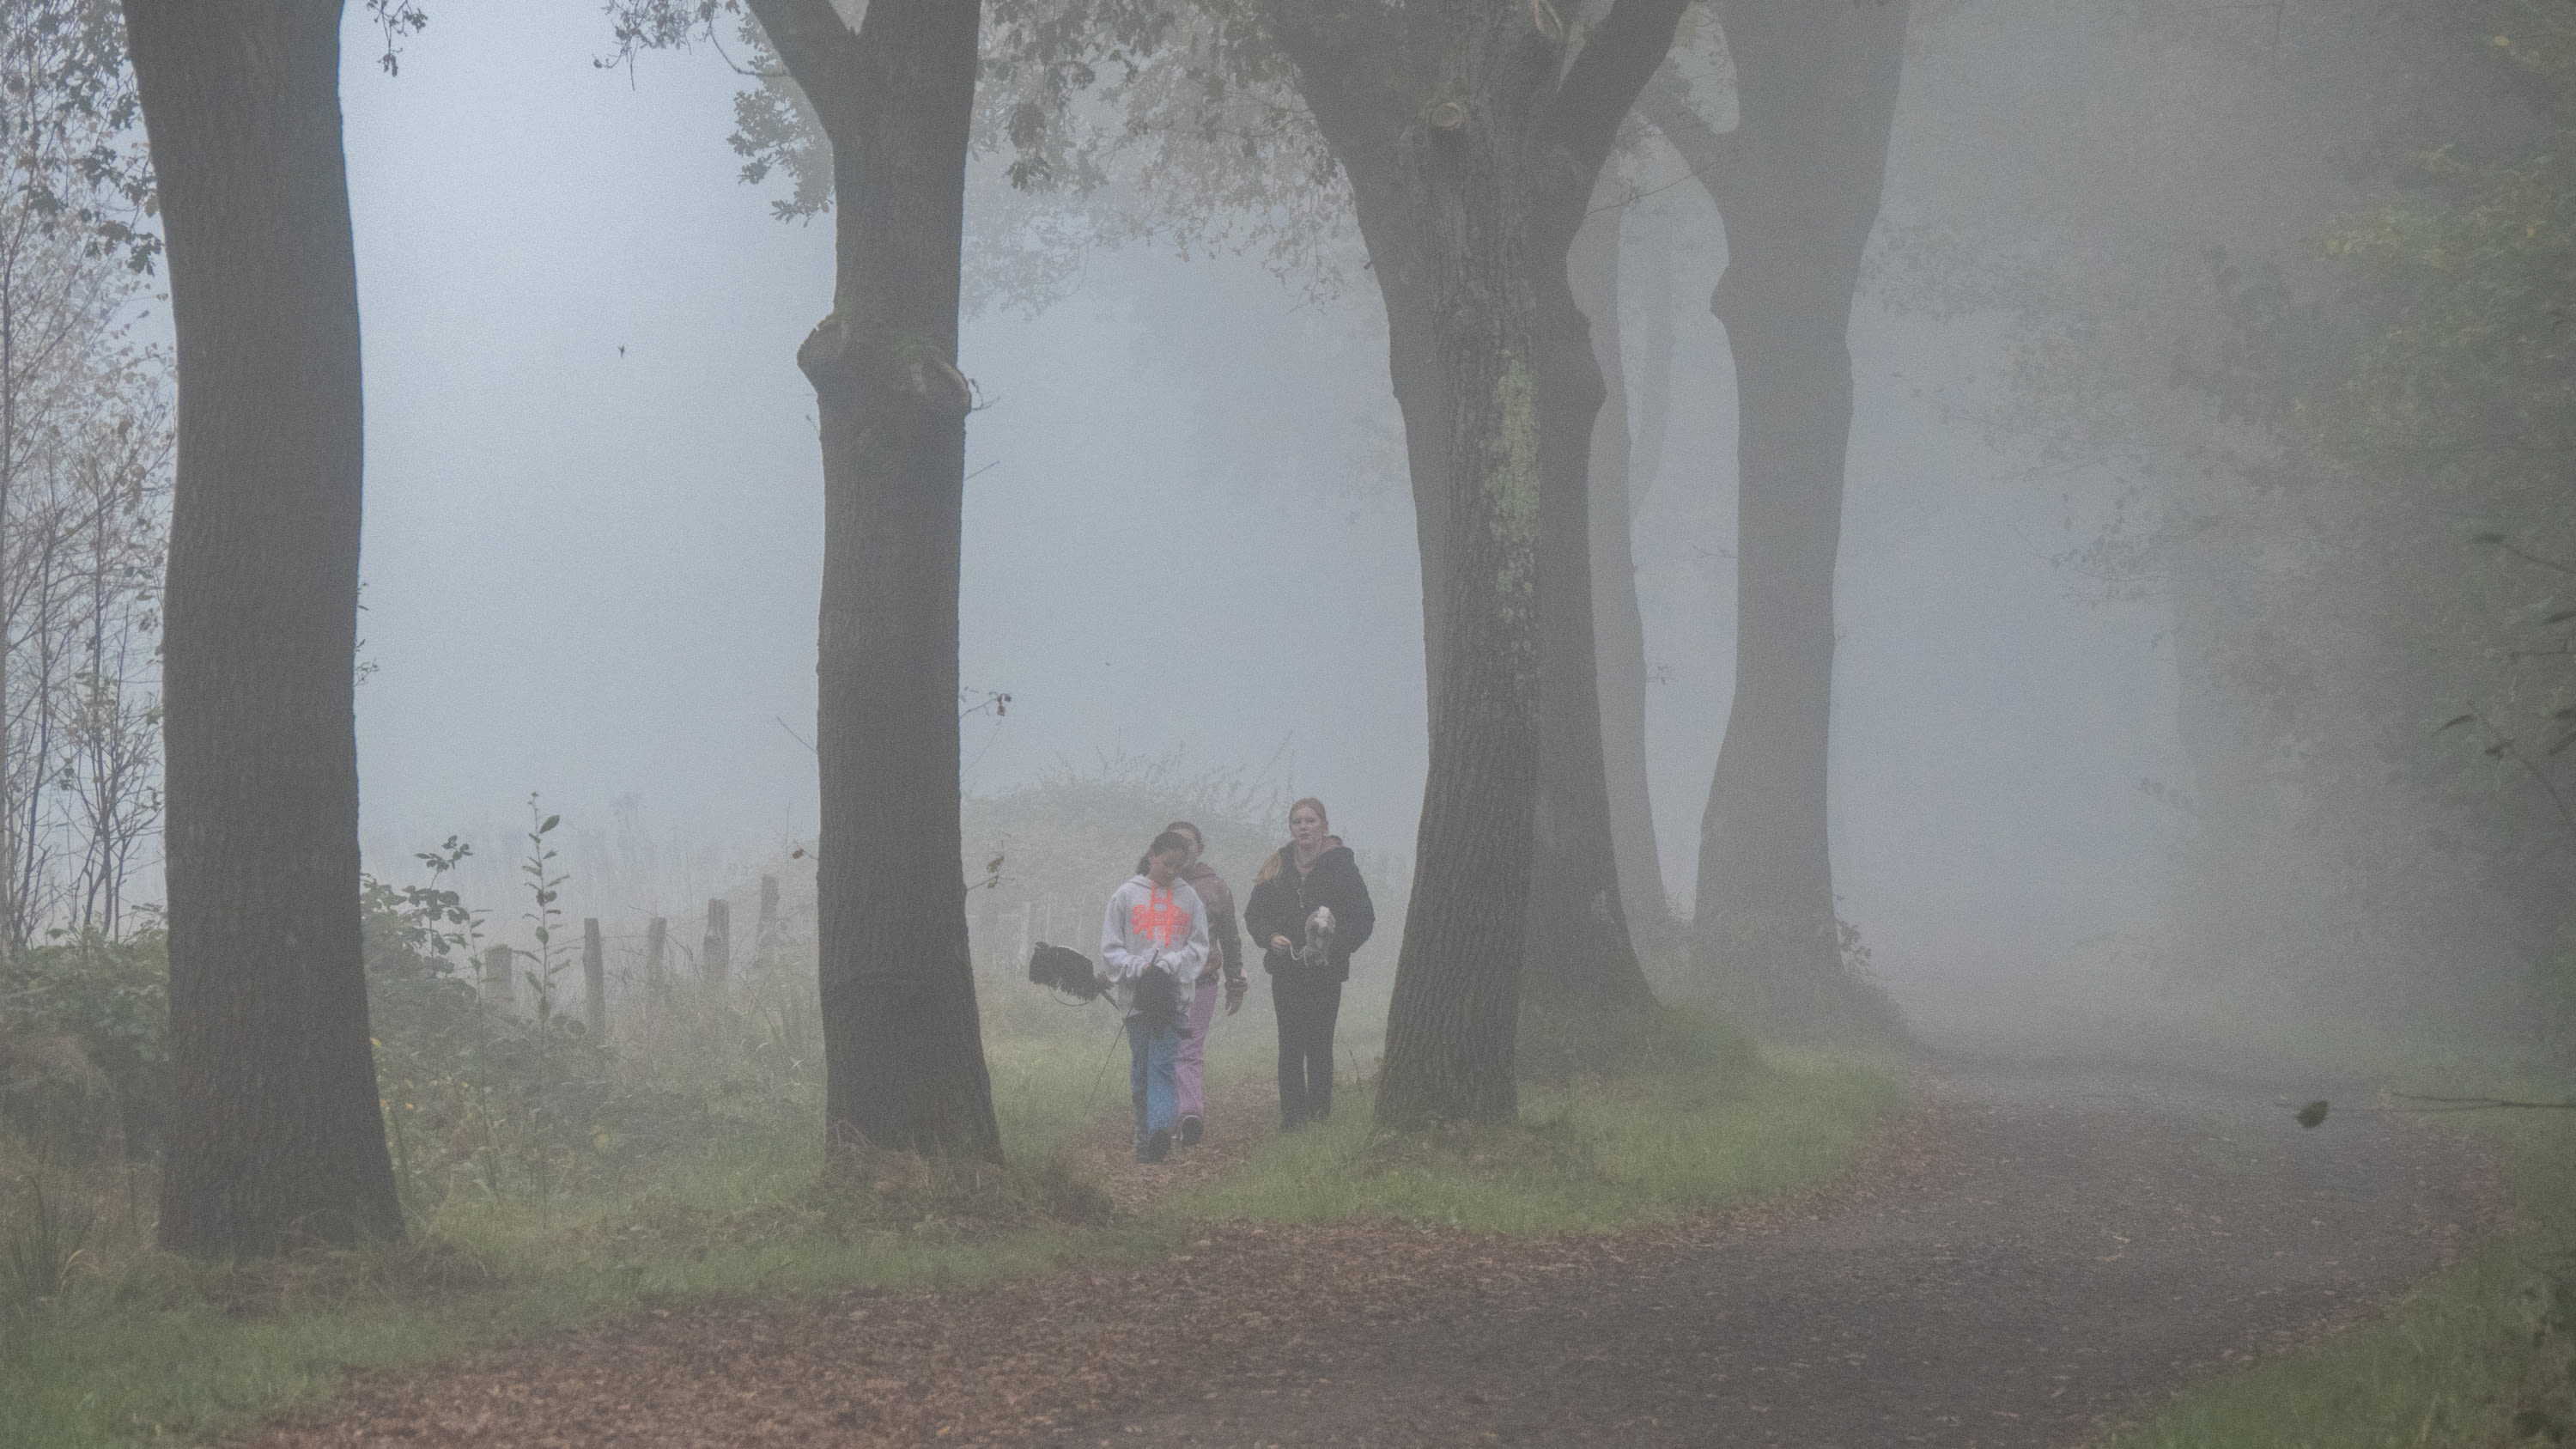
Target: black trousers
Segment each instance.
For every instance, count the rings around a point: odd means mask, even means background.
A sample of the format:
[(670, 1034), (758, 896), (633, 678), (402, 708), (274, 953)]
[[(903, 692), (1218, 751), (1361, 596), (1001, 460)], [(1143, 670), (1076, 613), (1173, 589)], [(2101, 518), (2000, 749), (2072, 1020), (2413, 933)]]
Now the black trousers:
[(1278, 1078), (1283, 1127), (1292, 1129), (1330, 1115), (1334, 1064), (1334, 1035), (1343, 983), (1293, 970), (1273, 974), (1272, 985), (1278, 1032)]

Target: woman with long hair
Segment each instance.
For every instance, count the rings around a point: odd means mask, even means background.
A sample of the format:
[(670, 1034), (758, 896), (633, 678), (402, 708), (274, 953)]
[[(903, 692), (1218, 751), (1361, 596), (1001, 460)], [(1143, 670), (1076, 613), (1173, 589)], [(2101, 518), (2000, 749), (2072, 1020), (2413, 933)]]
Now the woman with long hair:
[(1330, 1117), (1334, 1036), (1343, 981), (1348, 980), (1350, 955), (1366, 943), (1374, 927), (1374, 908), (1352, 851), (1330, 831), (1323, 803), (1311, 797), (1297, 800), (1289, 812), (1291, 840), (1261, 866), (1244, 917), (1245, 931), (1265, 948), (1264, 971), (1271, 976), (1279, 1044), (1278, 1074), (1283, 1130), (1293, 1130)]

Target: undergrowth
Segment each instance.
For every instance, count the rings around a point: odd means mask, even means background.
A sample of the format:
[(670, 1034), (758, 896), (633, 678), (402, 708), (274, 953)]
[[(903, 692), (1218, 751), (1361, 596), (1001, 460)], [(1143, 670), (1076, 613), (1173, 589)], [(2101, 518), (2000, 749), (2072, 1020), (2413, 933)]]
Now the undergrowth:
[[(857, 1155), (826, 1168), (818, 1130), (795, 1121), (710, 1137), (618, 1176), (595, 1173), (550, 1195), (451, 1193), (409, 1243), (353, 1250), (314, 1249), (251, 1265), (203, 1264), (150, 1250), (147, 1192), (140, 1222), (97, 1205), (124, 1196), (110, 1181), (54, 1169), (5, 1186), (10, 1304), (0, 1310), (0, 1446), (57, 1449), (219, 1435), (328, 1392), (343, 1368), (413, 1363), (636, 1309), (720, 1295), (799, 1294), (862, 1286), (945, 1286), (1043, 1270), (1071, 1257), (1112, 1258), (1160, 1250), (1168, 1229), (1110, 1219), (1105, 1196), (1070, 1170), (1060, 1145), (1087, 1121), (1090, 1038), (1068, 1038), (1007, 1044), (1018, 1068), (995, 1085), (1009, 1152), (1007, 1166)], [(41, 1189), (54, 1229), (28, 1213)], [(98, 1222), (85, 1241), (70, 1227)]]
[[(483, 918), (449, 889), (463, 844), (422, 855), (427, 884), (366, 890), (367, 968), (381, 1095), (410, 1235), (404, 1243), (356, 1249), (314, 1247), (253, 1264), (203, 1264), (154, 1249), (153, 1119), (134, 1111), (159, 1067), (160, 998), (161, 939), (76, 943), (42, 962), (44, 991), (12, 981), (17, 1001), (68, 1003), (42, 1029), (101, 1060), (33, 1134), (0, 1119), (0, 1449), (64, 1449), (219, 1437), (328, 1394), (344, 1369), (414, 1364), (646, 1308), (708, 1298), (970, 1283), (1083, 1261), (1141, 1260), (1184, 1240), (1192, 1213), (1307, 1220), (1365, 1214), (1515, 1231), (1615, 1227), (1800, 1186), (1840, 1168), (1897, 1094), (1889, 1075), (1853, 1058), (1763, 1049), (1703, 1012), (1663, 1012), (1637, 1074), (1527, 1089), (1520, 1126), (1388, 1137), (1370, 1134), (1368, 1088), (1397, 943), (1373, 946), (1356, 971), (1339, 1032), (1347, 1090), (1334, 1123), (1262, 1146), (1238, 1176), (1143, 1218), (1120, 1217), (1069, 1156), (1078, 1133), (1125, 1108), (1126, 1052), (1103, 1008), (1067, 1009), (986, 957), (984, 1040), (1006, 1165), (858, 1153), (824, 1160), (819, 1032), (811, 944), (785, 939), (725, 980), (651, 979), (617, 1002), (604, 1039), (564, 1012), (550, 818), (532, 805), (526, 864), (536, 948), (512, 955), (539, 1004), (533, 1016), (495, 1001)], [(1218, 802), (1119, 777), (1100, 787), (1013, 796), (1009, 869), (1076, 874), (1038, 841), (1073, 834), (1057, 814), (1132, 816), (1122, 848), (1186, 805), (1232, 852), (1216, 864), (1245, 883), (1271, 835), (1257, 822), (1214, 823)], [(1210, 1086), (1271, 1065), (1268, 991), (1209, 1041)]]

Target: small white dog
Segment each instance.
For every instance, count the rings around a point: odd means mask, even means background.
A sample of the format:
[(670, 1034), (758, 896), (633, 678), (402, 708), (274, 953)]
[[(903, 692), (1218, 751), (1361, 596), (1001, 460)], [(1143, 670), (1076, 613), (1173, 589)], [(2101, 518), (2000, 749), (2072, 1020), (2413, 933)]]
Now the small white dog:
[(1304, 928), (1304, 944), (1297, 954), (1298, 961), (1307, 965), (1322, 965), (1328, 963), (1335, 932), (1334, 917), (1328, 907), (1318, 907), (1309, 915)]

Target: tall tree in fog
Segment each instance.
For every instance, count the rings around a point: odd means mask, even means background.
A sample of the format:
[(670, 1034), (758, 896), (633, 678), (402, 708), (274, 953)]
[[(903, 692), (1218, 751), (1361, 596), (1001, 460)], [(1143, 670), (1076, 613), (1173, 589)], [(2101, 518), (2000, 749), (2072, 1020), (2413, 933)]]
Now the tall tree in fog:
[[(825, 556), (819, 632), (817, 744), (821, 790), (818, 943), (826, 1065), (826, 1127), (833, 1140), (901, 1150), (997, 1157), (1000, 1151), (968, 945), (959, 817), (958, 622), (965, 430), (972, 389), (956, 363), (964, 181), (978, 63), (979, 0), (872, 0), (854, 28), (828, 0), (742, 0), (829, 138), (837, 209), (834, 308), (800, 345), (796, 359), (817, 393), (824, 470)], [(680, 44), (730, 6), (687, 0), (622, 0), (612, 8), (626, 47)]]
[[(1562, 993), (1549, 978), (1531, 980), (1532, 1000), (1585, 1011), (1628, 1005), (1645, 992), (1626, 939), (1607, 847), (1606, 810), (1587, 812), (1599, 876), (1571, 922), (1537, 922), (1532, 912), (1533, 835), (1570, 840), (1575, 822), (1542, 799), (1541, 744), (1552, 718), (1591, 738), (1591, 785), (1598, 792), (1598, 716), (1592, 688), (1584, 457), (1602, 386), (1564, 263), (1621, 120), (1671, 43), (1681, 0), (1616, 0), (1578, 44), (1552, 5), (1463, 7), (1418, 0), (1400, 6), (1269, 4), (1265, 19), (1296, 68), (1300, 90), (1347, 177), (1390, 321), (1392, 363), (1411, 453), (1429, 624), (1432, 739), (1414, 882), (1392, 1004), (1377, 1112), (1387, 1122), (1510, 1116), (1524, 964), (1532, 940), (1566, 928), (1616, 940), (1620, 956), (1549, 956), (1547, 966), (1607, 968)], [(1584, 676), (1561, 717), (1548, 702), (1550, 643), (1579, 642)], [(1557, 602), (1572, 604), (1562, 628), (1547, 618)]]
[(1589, 321), (1606, 396), (1591, 436), (1588, 485), (1591, 588), (1604, 788), (1620, 891), (1631, 928), (1661, 926), (1669, 917), (1644, 755), (1648, 669), (1632, 539), (1632, 523), (1657, 470), (1668, 403), (1672, 340), (1667, 240), (1658, 226), (1645, 240), (1647, 351), (1642, 403), (1633, 434), (1631, 396), (1622, 353), (1622, 219), (1629, 207), (1597, 203), (1568, 254), (1568, 275), (1577, 305)]
[[(1587, 157), (1595, 181), (1577, 195), (1568, 176), (1533, 215), (1531, 265), (1540, 318), (1539, 427), (1542, 479), (1539, 561), (1540, 666), (1538, 755), (1525, 990), (1520, 1037), (1524, 1074), (1614, 1068), (1633, 1050), (1653, 998), (1635, 954), (1622, 882), (1606, 756), (1599, 659), (1604, 607), (1615, 639), (1636, 611), (1633, 570), (1627, 567), (1625, 485), (1627, 434), (1624, 404), (1614, 408), (1602, 351), (1617, 348), (1616, 286), (1582, 297), (1575, 287), (1598, 282), (1597, 254), (1617, 249), (1620, 186), (1605, 153)], [(1599, 574), (1605, 546), (1611, 549), (1609, 589)]]
[(1696, 903), (1698, 956), (1768, 1016), (1796, 1023), (1846, 1004), (1827, 837), (1827, 760), (1835, 629), (1833, 595), (1853, 391), (1846, 334), (1864, 249), (1877, 217), (1905, 41), (1906, 1), (1725, 0), (1718, 10), (1737, 74), (1739, 124), (1719, 134), (1691, 107), (1686, 83), (1668, 69), (1650, 86), (1644, 108), (1715, 200), (1724, 223), (1729, 263), (1710, 303), (1734, 350), (1739, 419), (1738, 638), (1733, 701), (1703, 820)]
[[(1345, 176), (1390, 320), (1393, 386), (1403, 414), (1425, 581), (1425, 638), (1433, 738), (1452, 738), (1452, 665), (1476, 676), (1460, 696), (1509, 701), (1504, 713), (1473, 709), (1454, 729), (1518, 731), (1517, 712), (1531, 710), (1530, 802), (1506, 803), (1524, 766), (1496, 757), (1435, 788), (1462, 817), (1425, 816), (1447, 846), (1474, 851), (1523, 832), (1486, 808), (1522, 811), (1534, 830), (1519, 907), (1483, 893), (1456, 900), (1487, 931), (1509, 915), (1523, 919), (1531, 1014), (1442, 978), (1432, 994), (1482, 1022), (1519, 1020), (1534, 1065), (1606, 1065), (1651, 1000), (1628, 939), (1610, 839), (1593, 662), (1584, 458), (1602, 384), (1562, 263), (1619, 117), (1669, 40), (1671, 19), (1613, 18), (1592, 28), (1562, 86), (1539, 57), (1572, 44), (1553, 7), (1541, 3), (1509, 25), (1493, 15), (1458, 20), (1451, 36), (1430, 6), (1402, 14), (1226, 0), (1016, 0), (999, 6), (987, 55), (983, 145), (1013, 151), (1012, 183), (1075, 212), (1115, 175), (1147, 195), (1149, 221), (1115, 205), (1101, 210), (1113, 239), (1135, 227), (1187, 236), (1267, 234), (1274, 262), (1297, 266), (1339, 222)], [(736, 148), (798, 180), (780, 215), (811, 213), (829, 189), (810, 167), (809, 119), (772, 92), (745, 95)], [(1416, 946), (1488, 960), (1474, 938), (1446, 929)], [(1481, 893), (1495, 881), (1497, 860), (1480, 855), (1455, 869)], [(1432, 224), (1444, 208), (1480, 229), (1456, 238)], [(1098, 112), (1077, 114), (1070, 102), (1102, 75)], [(1436, 872), (1415, 899), (1447, 902), (1453, 882)], [(1501, 275), (1527, 278), (1527, 297), (1496, 290)], [(1461, 578), (1450, 565), (1469, 548), (1485, 555)], [(1496, 389), (1519, 389), (1529, 408), (1496, 404)], [(1483, 608), (1502, 633), (1453, 612)], [(1525, 462), (1533, 496), (1511, 496)], [(1446, 258), (1424, 250), (1434, 235), (1454, 246)], [(1482, 398), (1468, 415), (1454, 411), (1466, 393)]]
[(342, 0), (126, 0), (127, 31), (158, 186), (176, 337), (180, 399), (164, 658), (172, 1103), (158, 1232), (165, 1247), (208, 1255), (268, 1252), (295, 1237), (397, 1236), (402, 1225), (373, 1073), (361, 952), (357, 777), (353, 719), (362, 451), (359, 317), (337, 94)]

